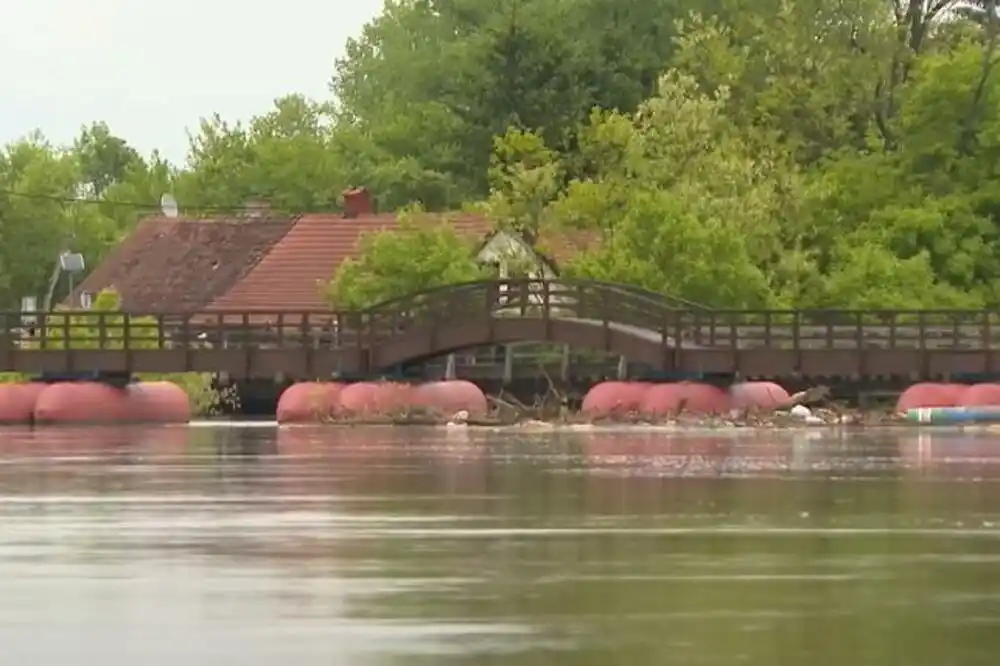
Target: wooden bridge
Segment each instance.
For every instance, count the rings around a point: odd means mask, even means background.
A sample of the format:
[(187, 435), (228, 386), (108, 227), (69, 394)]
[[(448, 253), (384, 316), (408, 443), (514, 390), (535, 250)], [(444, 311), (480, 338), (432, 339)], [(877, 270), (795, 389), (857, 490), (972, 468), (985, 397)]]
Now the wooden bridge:
[(885, 376), (932, 377), (1000, 372), (1000, 313), (985, 311), (715, 311), (627, 286), (579, 280), (496, 280), (449, 286), (389, 301), (362, 311), (291, 312), (131, 313), (76, 311), (0, 313), (0, 371), (36, 372), (223, 372), (235, 377), (270, 377), (280, 373), (297, 378), (371, 374), (468, 348), (523, 342), (549, 342), (610, 352), (659, 371), (683, 373), (730, 373), (759, 378)]

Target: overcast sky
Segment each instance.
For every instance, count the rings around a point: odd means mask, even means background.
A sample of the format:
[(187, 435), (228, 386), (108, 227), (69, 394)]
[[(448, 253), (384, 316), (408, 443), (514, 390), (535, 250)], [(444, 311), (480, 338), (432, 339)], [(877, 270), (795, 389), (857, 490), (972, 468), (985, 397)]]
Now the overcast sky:
[(145, 154), (156, 148), (173, 161), (181, 161), (187, 148), (185, 129), (196, 126), (199, 118), (218, 112), (227, 119), (244, 119), (266, 110), (274, 98), (294, 91), (326, 99), (334, 59), (343, 53), (344, 43), (381, 9), (382, 0), (280, 0), (273, 2), (231, 0), (0, 0), (0, 144), (39, 129), (57, 143), (70, 142), (83, 124), (102, 119)]

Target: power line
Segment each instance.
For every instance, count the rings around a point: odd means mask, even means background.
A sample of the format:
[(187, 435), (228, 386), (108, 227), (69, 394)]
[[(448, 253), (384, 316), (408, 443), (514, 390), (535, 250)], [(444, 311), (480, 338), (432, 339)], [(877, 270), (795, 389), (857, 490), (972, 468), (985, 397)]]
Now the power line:
[[(162, 209), (163, 205), (161, 201), (136, 201), (108, 199), (64, 196), (4, 189), (0, 189), (0, 200), (4, 197), (16, 197), (30, 200), (47, 201), (64, 205), (101, 205), (111, 207), (129, 208), (159, 213)], [(187, 204), (182, 207), (195, 214), (207, 213), (226, 214), (234, 214), (246, 212), (248, 204), (242, 203), (229, 206)], [(335, 203), (292, 210), (275, 207), (275, 214), (280, 210), (282, 215), (317, 214), (326, 214), (334, 212), (340, 209)], [(259, 198), (249, 197), (250, 202)], [(259, 199), (266, 203), (267, 198)]]
[[(47, 201), (64, 204), (102, 205), (116, 207), (156, 210), (161, 210), (161, 202), (144, 202), (121, 200), (64, 196), (0, 189), (0, 195), (32, 200)], [(190, 206), (191, 210), (206, 211), (230, 212), (239, 208), (235, 206), (231, 207), (209, 206)]]

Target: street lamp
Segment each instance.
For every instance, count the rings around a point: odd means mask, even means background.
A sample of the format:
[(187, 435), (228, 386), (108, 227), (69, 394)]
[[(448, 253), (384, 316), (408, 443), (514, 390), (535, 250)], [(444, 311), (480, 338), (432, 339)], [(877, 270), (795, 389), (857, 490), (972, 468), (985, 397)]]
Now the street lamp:
[(68, 273), (69, 285), (69, 294), (72, 296), (75, 286), (75, 276), (85, 270), (86, 264), (83, 255), (65, 250), (59, 254), (52, 275), (51, 275), (45, 299), (43, 305), (46, 312), (51, 311), (53, 297), (60, 277), (63, 272)]

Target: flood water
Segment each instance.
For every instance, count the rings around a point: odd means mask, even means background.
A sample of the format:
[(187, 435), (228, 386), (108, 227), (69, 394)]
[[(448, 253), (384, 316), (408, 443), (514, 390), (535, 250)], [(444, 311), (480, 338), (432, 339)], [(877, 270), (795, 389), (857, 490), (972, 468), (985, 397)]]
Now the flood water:
[(504, 434), (456, 430), (274, 428), (268, 427), (0, 430), (0, 664), (23, 665), (373, 665), (607, 666), (613, 664), (755, 665), (994, 665), (1000, 648), (1000, 436), (937, 432), (676, 434), (625, 432)]

